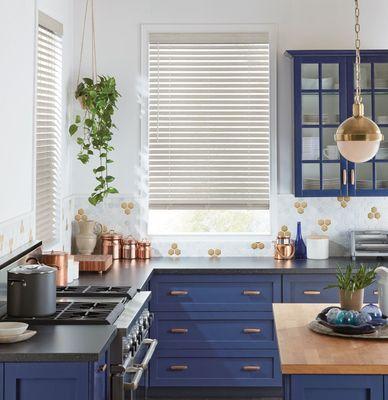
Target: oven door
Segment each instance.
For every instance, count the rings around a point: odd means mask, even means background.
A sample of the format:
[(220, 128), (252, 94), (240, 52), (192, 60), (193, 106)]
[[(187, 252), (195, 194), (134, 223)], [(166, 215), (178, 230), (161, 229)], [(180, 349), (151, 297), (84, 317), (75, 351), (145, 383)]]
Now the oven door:
[(131, 365), (122, 367), (122, 371), (118, 373), (114, 373), (112, 376), (112, 400), (145, 400), (147, 397), (147, 393), (149, 381), (148, 367), (157, 345), (157, 340), (146, 338), (143, 341)]

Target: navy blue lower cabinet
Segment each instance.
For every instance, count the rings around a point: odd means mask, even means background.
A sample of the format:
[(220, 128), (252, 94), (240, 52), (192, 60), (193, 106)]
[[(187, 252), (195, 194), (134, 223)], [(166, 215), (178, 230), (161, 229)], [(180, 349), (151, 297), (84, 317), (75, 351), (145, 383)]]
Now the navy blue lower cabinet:
[(286, 395), (285, 400), (376, 400), (384, 400), (384, 387), (383, 376), (371, 375), (292, 375), (284, 380), (288, 386), (285, 391)]
[(156, 275), (152, 278), (151, 287), (153, 295), (150, 303), (152, 311), (272, 311), (272, 302), (281, 302), (281, 276), (272, 274), (264, 275), (212, 275), (196, 274), (184, 275)]
[(157, 355), (151, 360), (150, 383), (152, 387), (232, 387), (276, 387), (281, 386), (281, 377), (278, 354), (277, 350), (160, 350)]
[(97, 362), (89, 364), (89, 376), (90, 390), (90, 394), (89, 398), (93, 400), (105, 400), (109, 398), (109, 389), (110, 391), (109, 382), (109, 373), (110, 375), (109, 366), (110, 363), (109, 358), (109, 353), (105, 351)]
[(3, 400), (4, 398), (4, 365), (2, 364), (0, 364), (0, 400)]
[(158, 349), (276, 349), (276, 343), (273, 317), (272, 312), (247, 312), (242, 311), (238, 312), (159, 312), (155, 313), (155, 320), (152, 326), (151, 336), (159, 339)]
[(89, 363), (68, 363), (42, 362), (40, 363), (6, 363), (4, 366), (5, 371), (4, 376), (4, 396), (6, 400), (81, 400), (90, 399), (89, 394)]
[[(336, 283), (336, 278), (335, 274), (313, 274), (293, 275), (283, 275), (283, 302), (288, 303), (339, 303), (339, 294), (337, 288), (326, 289), (324, 288), (331, 284)], [(377, 303), (377, 289), (376, 285), (372, 285), (365, 289), (364, 301)]]

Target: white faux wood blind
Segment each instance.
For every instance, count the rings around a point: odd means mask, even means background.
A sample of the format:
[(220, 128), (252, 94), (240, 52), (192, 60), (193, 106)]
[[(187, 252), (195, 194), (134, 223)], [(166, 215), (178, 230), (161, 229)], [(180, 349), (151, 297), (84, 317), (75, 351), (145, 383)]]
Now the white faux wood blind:
[(149, 196), (150, 208), (190, 209), (195, 208), (226, 209), (269, 209), (270, 167), (269, 50), (268, 35), (261, 34), (151, 34), (149, 48)]
[(41, 25), (38, 29), (37, 50), (36, 102), (36, 237), (47, 243), (55, 239), (58, 208), (58, 183), (60, 159), (60, 147), (62, 119), (62, 95), (61, 91), (62, 79), (62, 37)]

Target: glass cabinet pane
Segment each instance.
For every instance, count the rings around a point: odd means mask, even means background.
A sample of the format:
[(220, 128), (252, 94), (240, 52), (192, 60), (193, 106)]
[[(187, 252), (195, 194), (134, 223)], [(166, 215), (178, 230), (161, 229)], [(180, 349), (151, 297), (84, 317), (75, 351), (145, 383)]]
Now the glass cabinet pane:
[(334, 63), (332, 64), (322, 64), (321, 88), (326, 90), (329, 89), (339, 89), (339, 65)]
[(372, 189), (373, 187), (373, 163), (369, 162), (365, 163), (356, 164), (355, 168), (356, 188), (356, 189), (360, 190), (361, 189)]
[(386, 127), (381, 127), (380, 125), (380, 129), (385, 138), (385, 139), (381, 144), (378, 152), (376, 156), (376, 159), (379, 160), (383, 160), (388, 159), (388, 128)]
[[(371, 64), (369, 63), (361, 63), (361, 88), (366, 90), (371, 89)], [(356, 86), (355, 78), (356, 80), (355, 73), (354, 72), (354, 86)]]
[(388, 189), (388, 163), (376, 163), (376, 188), (379, 189)]
[(372, 95), (363, 93), (361, 94), (364, 106), (365, 114), (368, 118), (372, 118), (372, 101), (371, 96)]
[(322, 152), (322, 156), (324, 160), (339, 160), (340, 158), (340, 154), (338, 150), (338, 148), (334, 139), (334, 135), (336, 131), (336, 128), (323, 128), (322, 133), (323, 131), (323, 138), (322, 142), (323, 146)]
[(388, 63), (375, 63), (374, 66), (374, 85), (375, 89), (388, 89)]
[(317, 163), (305, 163), (303, 164), (302, 165), (302, 174), (303, 190), (320, 190), (320, 165)]
[(302, 128), (302, 160), (319, 160), (319, 128)]
[(322, 124), (326, 125), (331, 124), (339, 124), (340, 115), (339, 112), (339, 95), (335, 93), (323, 93), (322, 96)]
[(327, 164), (323, 164), (322, 169), (323, 179), (322, 181), (323, 185), (323, 189), (329, 190), (330, 189), (339, 189), (341, 188), (340, 173), (340, 164), (338, 163), (331, 163)]
[(375, 92), (375, 113), (376, 123), (379, 124), (388, 124), (388, 92), (386, 93)]
[(302, 123), (305, 124), (319, 124), (319, 95), (317, 94), (302, 94)]
[(302, 90), (317, 90), (319, 87), (319, 73), (318, 64), (302, 64), (301, 67), (301, 86)]

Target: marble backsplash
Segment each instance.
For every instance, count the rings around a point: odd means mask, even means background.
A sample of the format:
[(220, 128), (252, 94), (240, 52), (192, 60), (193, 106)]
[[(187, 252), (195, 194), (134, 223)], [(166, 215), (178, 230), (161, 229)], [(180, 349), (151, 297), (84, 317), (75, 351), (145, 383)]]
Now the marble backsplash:
[[(213, 257), (232, 256), (273, 256), (273, 241), (279, 231), (283, 229), (291, 232), (291, 237), (295, 236), (297, 222), (301, 220), (303, 237), (313, 233), (329, 235), (330, 241), (330, 256), (337, 256), (349, 255), (349, 231), (354, 230), (371, 230), (375, 229), (388, 230), (388, 199), (383, 197), (335, 198), (296, 198), (292, 195), (277, 195), (276, 229), (271, 238), (251, 235), (230, 238), (228, 236), (213, 238), (209, 235), (204, 239), (187, 238), (183, 235), (169, 236), (164, 239), (159, 238), (152, 238), (153, 256), (172, 257), (209, 256)], [(74, 234), (77, 230), (77, 221), (83, 219), (92, 219), (101, 223), (105, 231), (113, 230), (125, 234), (131, 234), (137, 238), (143, 238), (141, 219), (143, 202), (134, 195), (128, 194), (112, 197), (101, 205), (94, 207), (88, 204), (87, 197), (74, 197), (66, 199), (63, 204), (62, 225), (64, 230), (62, 235), (63, 241), (63, 249), (67, 251), (74, 247)]]

